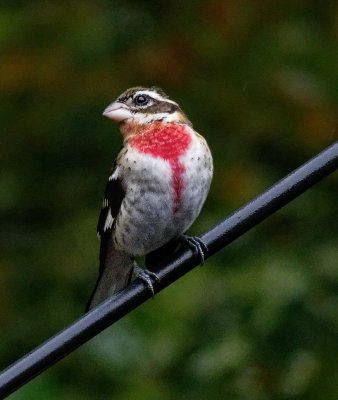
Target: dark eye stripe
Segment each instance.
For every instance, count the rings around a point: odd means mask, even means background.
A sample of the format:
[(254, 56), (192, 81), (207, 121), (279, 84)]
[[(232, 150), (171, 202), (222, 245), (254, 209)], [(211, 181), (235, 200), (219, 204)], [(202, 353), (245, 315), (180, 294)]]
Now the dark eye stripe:
[(134, 96), (130, 95), (128, 96), (120, 97), (116, 100), (120, 102), (125, 102), (129, 99), (133, 97)]

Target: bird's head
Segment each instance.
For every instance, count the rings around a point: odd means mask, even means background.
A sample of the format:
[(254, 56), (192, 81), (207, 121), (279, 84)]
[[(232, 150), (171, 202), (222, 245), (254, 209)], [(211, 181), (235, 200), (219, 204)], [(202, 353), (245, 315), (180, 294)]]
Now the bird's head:
[(105, 110), (103, 115), (123, 125), (142, 125), (161, 122), (168, 123), (174, 123), (192, 125), (177, 103), (169, 99), (167, 95), (160, 89), (156, 87), (147, 88), (139, 87), (135, 87), (127, 90), (118, 97), (116, 101), (110, 104)]

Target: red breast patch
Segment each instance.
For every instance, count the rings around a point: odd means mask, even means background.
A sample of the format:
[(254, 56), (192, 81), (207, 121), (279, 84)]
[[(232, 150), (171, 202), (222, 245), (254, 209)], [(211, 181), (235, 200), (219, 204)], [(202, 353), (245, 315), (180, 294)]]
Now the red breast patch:
[(172, 185), (175, 193), (174, 204), (174, 212), (178, 210), (181, 194), (183, 187), (183, 181), (182, 176), (185, 171), (185, 167), (178, 159), (183, 155), (184, 155), (190, 144), (191, 140), (190, 134), (184, 125), (160, 123), (156, 123), (147, 127), (130, 140), (129, 144), (140, 152), (150, 154), (155, 157), (162, 158), (170, 163), (172, 174)]

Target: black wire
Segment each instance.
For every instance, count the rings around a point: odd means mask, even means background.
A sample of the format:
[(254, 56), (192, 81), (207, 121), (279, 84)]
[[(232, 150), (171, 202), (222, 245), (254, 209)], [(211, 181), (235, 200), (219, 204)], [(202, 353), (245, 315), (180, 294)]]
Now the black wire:
[[(46, 369), (67, 355), (121, 318), (151, 297), (151, 293), (138, 278), (125, 289), (80, 318), (76, 321), (10, 366), (0, 374), (0, 398), (3, 399)], [(301, 194), (322, 179), (337, 169), (338, 165), (338, 142), (335, 143), (300, 167), (244, 206), (225, 219), (200, 237), (209, 248), (206, 259), (218, 251)], [(199, 264), (199, 260), (189, 247), (183, 247), (173, 256), (169, 254), (156, 265), (156, 271), (161, 281), (155, 285), (155, 292), (159, 291), (166, 287)]]

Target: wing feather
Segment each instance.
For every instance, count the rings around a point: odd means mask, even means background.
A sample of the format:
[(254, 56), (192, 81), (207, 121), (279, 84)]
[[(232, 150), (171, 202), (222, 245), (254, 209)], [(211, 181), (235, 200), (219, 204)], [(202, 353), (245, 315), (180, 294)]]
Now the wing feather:
[(109, 241), (112, 240), (112, 233), (115, 219), (120, 209), (125, 193), (125, 192), (122, 186), (122, 181), (119, 175), (119, 168), (115, 160), (110, 176), (105, 187), (104, 197), (100, 214), (97, 227), (97, 233), (101, 240), (100, 251), (100, 275), (104, 268), (104, 265)]
[[(94, 297), (101, 284), (101, 278), (103, 278), (103, 274), (110, 272), (105, 272), (106, 260), (108, 254), (113, 252), (114, 247), (112, 241), (112, 234), (114, 227), (114, 221), (120, 209), (125, 193), (125, 192), (122, 186), (122, 181), (119, 175), (119, 168), (115, 159), (115, 161), (112, 170), (106, 185), (101, 211), (99, 216), (97, 228), (97, 234), (100, 239), (99, 274), (93, 291), (86, 307), (86, 312), (91, 308)], [(130, 280), (131, 274), (126, 277)]]

